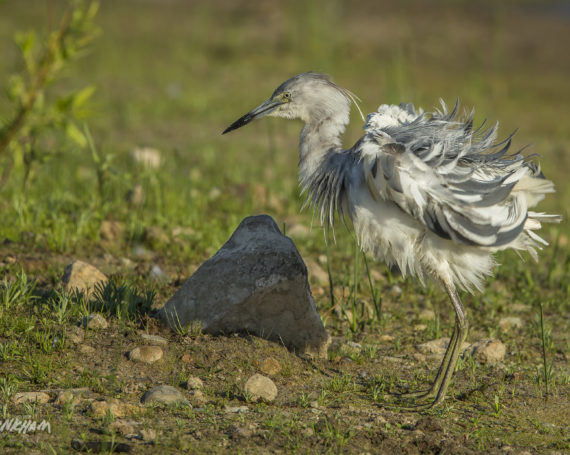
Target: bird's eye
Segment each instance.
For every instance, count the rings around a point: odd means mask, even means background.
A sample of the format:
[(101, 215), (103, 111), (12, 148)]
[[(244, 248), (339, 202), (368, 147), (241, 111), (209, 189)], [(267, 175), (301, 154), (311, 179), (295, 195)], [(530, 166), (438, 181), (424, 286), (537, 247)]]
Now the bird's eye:
[(284, 92), (286, 93), (282, 93), (284, 94), (282, 95), (284, 99), (290, 99), (291, 97), (291, 96), (290, 92)]

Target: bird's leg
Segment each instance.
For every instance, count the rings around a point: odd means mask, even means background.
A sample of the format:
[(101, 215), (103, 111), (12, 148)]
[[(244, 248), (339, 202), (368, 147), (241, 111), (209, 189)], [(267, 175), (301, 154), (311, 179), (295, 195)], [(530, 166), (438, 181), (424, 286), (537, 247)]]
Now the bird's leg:
[(424, 404), (413, 405), (407, 408), (401, 406), (400, 409), (419, 410), (430, 408), (439, 404), (444, 400), (445, 394), (454, 371), (456, 363), (468, 330), (468, 324), (464, 308), (460, 298), (453, 285), (444, 281), (444, 285), (452, 302), (456, 314), (455, 321), (456, 321), (452, 336), (445, 354), (435, 379), (430, 389), (425, 392), (414, 393), (405, 395), (411, 398), (428, 398), (435, 395), (435, 399), (431, 402)]
[(464, 307), (458, 294), (455, 288), (451, 283), (444, 281), (444, 285), (453, 304), (456, 315), (456, 323), (455, 328), (456, 334), (456, 338), (446, 367), (434, 401), (428, 406), (431, 407), (439, 404), (444, 400), (446, 391), (454, 371), (459, 354), (468, 332), (468, 323)]
[(403, 393), (397, 395), (403, 398), (410, 399), (414, 398), (417, 399), (428, 398), (436, 395), (441, 383), (453, 350), (453, 346), (456, 342), (458, 333), (456, 324), (453, 329), (452, 335), (447, 347), (443, 358), (435, 378), (429, 389), (420, 391)]

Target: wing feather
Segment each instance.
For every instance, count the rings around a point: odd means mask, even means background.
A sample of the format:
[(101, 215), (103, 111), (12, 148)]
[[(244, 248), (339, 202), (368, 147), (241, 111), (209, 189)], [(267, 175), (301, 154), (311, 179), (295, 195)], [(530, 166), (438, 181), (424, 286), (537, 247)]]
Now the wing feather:
[(505, 156), (511, 144), (512, 136), (496, 144), (497, 125), (484, 131), (481, 127), (473, 131), (473, 112), (464, 121), (457, 120), (459, 107), (457, 102), (450, 113), (443, 102), (441, 110), (429, 115), (417, 112), (413, 105), (381, 106), (377, 112), (368, 116), (364, 137), (355, 148), (363, 165), (364, 179), (373, 198), (393, 201), (399, 208), (419, 221), (437, 235), (460, 244), (488, 246), (498, 246), (510, 243), (522, 232), (528, 215), (524, 197), (512, 191), (517, 183), (532, 170), (520, 154)]

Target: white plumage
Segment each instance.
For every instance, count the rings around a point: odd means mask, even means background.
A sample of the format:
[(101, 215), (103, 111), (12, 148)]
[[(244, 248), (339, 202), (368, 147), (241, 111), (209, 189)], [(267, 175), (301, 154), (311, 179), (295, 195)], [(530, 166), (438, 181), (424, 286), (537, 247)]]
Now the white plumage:
[(419, 408), (433, 406), (443, 400), (463, 341), (467, 332), (467, 318), (456, 288), (469, 291), (482, 290), (485, 276), (490, 275), (495, 264), (492, 253), (509, 248), (528, 252), (537, 261), (536, 250), (547, 243), (534, 232), (541, 228), (541, 222), (557, 222), (560, 216), (529, 211), (548, 194), (554, 191), (553, 183), (544, 178), (538, 167), (518, 153), (507, 155), (511, 138), (496, 144), (497, 127), (473, 130), (472, 113), (460, 119), (457, 105), (450, 113), (443, 102), (440, 110), (427, 114), (410, 104), (383, 105), (367, 117), (364, 136), (349, 150), (342, 149), (340, 138), (349, 120), (350, 104), (355, 101), (354, 95), (332, 83), (328, 77), (317, 73), (304, 73), (291, 78), (279, 86), (270, 98), (227, 128), (225, 133), (266, 115), (301, 119), (304, 123), (300, 141), (300, 186), (323, 223), (333, 225), (336, 213), (351, 220), (361, 248), (386, 264), (397, 265), (402, 272), (416, 277), (422, 282), (429, 278), (442, 283), (449, 295), (455, 311), (456, 323), (448, 348), (434, 382), (428, 391), (409, 395), (431, 400)]

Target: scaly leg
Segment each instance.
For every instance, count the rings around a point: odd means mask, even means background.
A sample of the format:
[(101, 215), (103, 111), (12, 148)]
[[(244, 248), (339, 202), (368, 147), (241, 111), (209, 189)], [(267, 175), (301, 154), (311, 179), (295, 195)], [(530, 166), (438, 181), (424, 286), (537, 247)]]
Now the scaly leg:
[(399, 409), (420, 410), (430, 408), (439, 404), (444, 400), (447, 389), (455, 368), (457, 360), (468, 331), (468, 324), (464, 308), (460, 298), (454, 286), (450, 283), (444, 281), (443, 283), (454, 307), (455, 313), (455, 326), (447, 349), (433, 383), (431, 387), (427, 391), (403, 395), (409, 397), (419, 399), (432, 398), (435, 394), (435, 400), (423, 404), (413, 405), (409, 408), (403, 407)]

